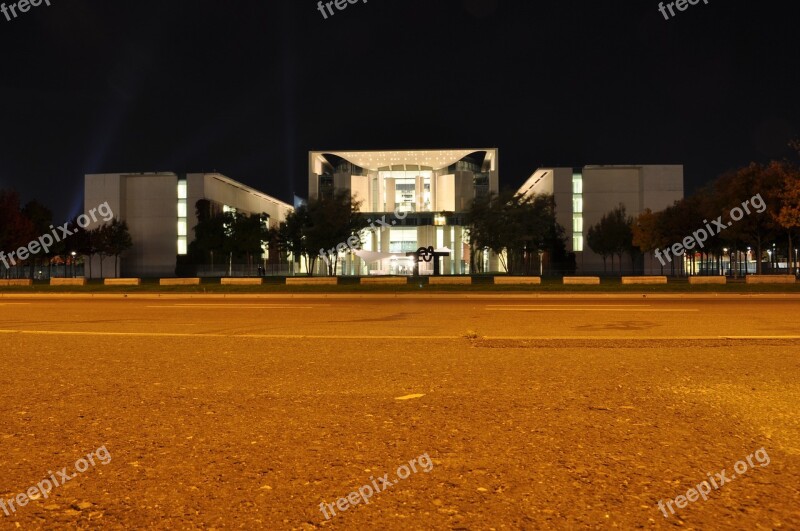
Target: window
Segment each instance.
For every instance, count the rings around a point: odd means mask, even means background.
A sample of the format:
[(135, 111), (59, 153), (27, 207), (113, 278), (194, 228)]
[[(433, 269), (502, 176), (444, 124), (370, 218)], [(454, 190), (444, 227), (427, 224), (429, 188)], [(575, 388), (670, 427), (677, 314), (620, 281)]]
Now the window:
[(581, 173), (573, 173), (573, 194), (583, 194), (583, 181)]
[(177, 255), (187, 255), (187, 237), (188, 233), (187, 220), (187, 205), (188, 189), (186, 180), (180, 179), (177, 185), (177, 245)]
[(579, 233), (574, 233), (573, 236), (573, 252), (581, 252), (584, 250), (583, 247), (583, 235)]

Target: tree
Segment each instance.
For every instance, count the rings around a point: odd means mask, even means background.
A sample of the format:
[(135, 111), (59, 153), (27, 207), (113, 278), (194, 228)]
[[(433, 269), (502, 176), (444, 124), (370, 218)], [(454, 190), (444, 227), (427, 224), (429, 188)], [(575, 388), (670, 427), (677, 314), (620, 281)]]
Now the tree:
[(109, 233), (108, 224), (103, 224), (90, 231), (90, 237), (95, 247), (95, 249), (100, 258), (100, 278), (104, 278), (103, 268), (105, 257), (110, 256), (109, 241)]
[[(642, 253), (649, 253), (661, 248), (666, 245), (663, 235), (660, 229), (662, 214), (653, 212), (649, 207), (639, 214), (632, 226), (632, 244), (636, 246)], [(662, 262), (660, 265), (663, 274), (664, 265)]]
[(269, 216), (265, 213), (260, 214), (242, 215), (236, 215), (231, 226), (229, 237), (231, 241), (232, 253), (238, 258), (245, 259), (247, 264), (252, 268), (254, 256), (259, 257), (263, 254), (263, 245), (269, 238), (267, 227)]
[(627, 215), (625, 206), (621, 204), (611, 211), (603, 215), (600, 221), (589, 229), (587, 233), (587, 243), (592, 251), (602, 256), (604, 261), (604, 272), (606, 268), (606, 259), (610, 256), (612, 260), (612, 274), (614, 270), (614, 255), (618, 256), (620, 267), (620, 273), (622, 273), (622, 258), (625, 253), (629, 253), (633, 264), (636, 254), (636, 249), (633, 244), (633, 218)]
[[(20, 248), (27, 245), (36, 237), (34, 225), (22, 212), (20, 208), (19, 195), (14, 191), (6, 191), (0, 190), (0, 251), (15, 252)], [(18, 272), (21, 261), (9, 256), (2, 256), (5, 260), (3, 274), (8, 275), (9, 267), (16, 267)]]
[(337, 190), (330, 196), (321, 196), (308, 203), (306, 223), (302, 231), (306, 251), (309, 255), (309, 276), (313, 273), (317, 258), (321, 256), (326, 258), (326, 268), (328, 275), (332, 276), (336, 274), (339, 254), (349, 249), (347, 242), (349, 238), (355, 238), (360, 241), (358, 233), (365, 224), (359, 212), (361, 202), (353, 199), (348, 190)]
[(498, 194), (491, 193), (473, 200), (467, 212), (466, 217), (471, 244), (478, 249), (489, 248), (498, 256), (503, 266), (509, 274), (528, 273), (538, 268), (540, 257), (548, 255), (551, 265), (556, 257), (562, 265), (568, 263), (565, 244), (564, 229), (557, 223), (555, 215), (555, 203), (552, 195), (532, 195), (516, 194), (508, 189)]
[(473, 248), (473, 254), (482, 254), (485, 248), (491, 249), (499, 258), (505, 269), (509, 270), (504, 258), (503, 253), (505, 246), (502, 223), (505, 216), (503, 211), (504, 206), (514, 197), (506, 193), (499, 195), (492, 192), (483, 196), (476, 197), (471, 203), (466, 215), (470, 244)]
[(103, 225), (107, 228), (104, 234), (104, 240), (105, 252), (110, 256), (114, 256), (114, 276), (119, 276), (118, 261), (120, 255), (132, 247), (133, 243), (128, 228), (127, 223), (114, 218), (106, 225)]
[(195, 262), (214, 264), (214, 253), (219, 257), (226, 257), (232, 250), (229, 239), (234, 221), (234, 215), (230, 212), (215, 212), (211, 201), (203, 199), (196, 202), (196, 212), (198, 220), (198, 225), (194, 227), (195, 237), (189, 246), (188, 253)]
[[(308, 258), (310, 252), (306, 244), (304, 237), (304, 228), (309, 224), (308, 215), (308, 209), (306, 205), (301, 206), (289, 213), (284, 221), (280, 223), (278, 228), (270, 229), (268, 240), (275, 243), (277, 252), (292, 254), (293, 274), (302, 258)], [(307, 267), (308, 272), (312, 269)]]
[(604, 226), (602, 220), (590, 227), (587, 232), (586, 239), (586, 243), (591, 250), (602, 257), (604, 264), (604, 273), (607, 272), (607, 260), (609, 256), (612, 256), (612, 273), (613, 271), (613, 250), (608, 236), (604, 231)]
[[(50, 227), (53, 222), (53, 218), (52, 211), (37, 201), (33, 200), (25, 205), (22, 209), (22, 215), (30, 221), (33, 233), (37, 235), (43, 235), (50, 232)], [(34, 273), (38, 259), (38, 254), (31, 257), (30, 279), (34, 279)], [(50, 250), (41, 249), (41, 253), (46, 260), (52, 255)]]
[(781, 208), (775, 217), (778, 224), (787, 231), (788, 239), (788, 263), (793, 265), (789, 269), (792, 274), (796, 274), (797, 269), (795, 264), (797, 260), (797, 254), (794, 250), (793, 239), (793, 232), (800, 228), (800, 174), (795, 166), (791, 168), (787, 167), (784, 176), (783, 187), (781, 193)]
[(76, 252), (80, 254), (86, 258), (89, 266), (89, 278), (93, 278), (92, 271), (92, 263), (93, 257), (97, 252), (94, 240), (94, 232), (81, 227), (77, 226), (71, 239)]
[(739, 220), (731, 219), (730, 210), (723, 215), (723, 220), (731, 227), (725, 231), (724, 237), (735, 242), (741, 241), (755, 248), (756, 274), (762, 274), (762, 257), (767, 239), (774, 236), (774, 232), (778, 227), (771, 212), (780, 211), (780, 190), (784, 181), (781, 163), (773, 163), (765, 167), (754, 162), (746, 167), (723, 176), (715, 182), (715, 189), (719, 197), (725, 201), (728, 209), (740, 208), (741, 204), (753, 197), (760, 196), (765, 204), (765, 208), (760, 212), (752, 210)]

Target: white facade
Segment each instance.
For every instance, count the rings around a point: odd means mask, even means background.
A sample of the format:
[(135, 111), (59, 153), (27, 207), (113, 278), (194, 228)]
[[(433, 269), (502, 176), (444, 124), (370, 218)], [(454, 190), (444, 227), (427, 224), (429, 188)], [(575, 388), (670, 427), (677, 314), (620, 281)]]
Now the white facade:
[[(567, 237), (567, 250), (576, 253), (577, 274), (602, 274), (604, 270), (602, 257), (592, 252), (585, 243), (587, 229), (600, 221), (601, 217), (623, 203), (627, 213), (634, 218), (647, 208), (658, 212), (683, 198), (683, 165), (590, 165), (578, 170), (570, 168), (540, 168), (519, 188), (519, 193), (554, 194), (557, 220), (565, 229)], [(642, 266), (645, 274), (660, 274), (661, 269), (648, 258)], [(623, 262), (623, 272), (631, 273), (631, 262), (626, 258)]]
[[(193, 238), (193, 228), (198, 224), (195, 206), (199, 199), (206, 199), (222, 208), (228, 207), (244, 214), (268, 213), (270, 226), (276, 226), (293, 210), (291, 206), (218, 173), (202, 173), (188, 174), (184, 179), (173, 172), (160, 173), (133, 173), (93, 174), (85, 176), (85, 204), (87, 209), (108, 202), (116, 218), (127, 222), (134, 246), (121, 257), (120, 271), (113, 271), (113, 259), (104, 261), (102, 273), (106, 277), (145, 277), (152, 276), (167, 277), (175, 275), (177, 256), (184, 254)], [(85, 267), (85, 275), (100, 278), (100, 258), (95, 256), (90, 267)], [(100, 223), (95, 223), (87, 228), (94, 229)]]
[[(482, 149), (370, 151), (313, 151), (309, 153), (309, 199), (346, 189), (361, 204), (360, 209), (367, 219), (384, 219), (397, 222), (390, 228), (369, 232), (362, 249), (367, 252), (395, 256), (369, 261), (347, 252), (343, 257), (342, 274), (355, 275), (380, 274), (411, 274), (413, 263), (405, 254), (424, 246), (450, 250), (450, 256), (442, 259), (441, 270), (443, 274), (471, 274), (471, 250), (462, 218), (475, 196), (499, 191), (498, 150), (494, 148)], [(495, 272), (500, 265), (493, 254), (484, 268)], [(420, 265), (420, 274), (432, 274), (432, 263), (424, 263)]]

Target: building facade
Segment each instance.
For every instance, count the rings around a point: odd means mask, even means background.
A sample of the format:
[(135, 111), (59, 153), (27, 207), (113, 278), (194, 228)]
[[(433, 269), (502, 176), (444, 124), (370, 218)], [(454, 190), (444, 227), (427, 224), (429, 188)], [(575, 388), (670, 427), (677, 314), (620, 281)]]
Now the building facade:
[[(567, 249), (576, 254), (577, 274), (600, 274), (611, 271), (605, 268), (602, 257), (591, 251), (586, 244), (586, 233), (590, 227), (598, 223), (604, 215), (623, 203), (629, 215), (635, 217), (647, 208), (658, 211), (670, 206), (684, 197), (683, 165), (590, 165), (579, 169), (567, 168), (539, 168), (518, 191), (523, 194), (552, 194), (555, 200), (557, 220), (565, 229), (567, 236)], [(652, 257), (646, 257), (637, 267), (646, 274), (661, 274), (660, 264), (653, 263)], [(623, 262), (623, 272), (631, 272), (631, 264)]]
[[(178, 256), (186, 255), (189, 243), (193, 240), (193, 228), (198, 224), (196, 205), (200, 199), (208, 200), (215, 211), (233, 210), (243, 214), (268, 214), (270, 226), (277, 226), (293, 208), (289, 205), (218, 173), (194, 173), (180, 176), (175, 173), (122, 173), (85, 175), (84, 205), (99, 205), (107, 201), (117, 219), (127, 222), (134, 246), (123, 255), (118, 272), (106, 259), (103, 271), (104, 277), (170, 277), (175, 275)], [(94, 257), (91, 266), (85, 268), (86, 276), (100, 277), (100, 257)], [(95, 228), (99, 222), (86, 228)]]
[[(471, 272), (471, 253), (463, 216), (474, 197), (498, 191), (498, 149), (370, 151), (313, 151), (309, 153), (309, 199), (330, 195), (339, 190), (345, 190), (357, 201), (361, 202), (360, 210), (368, 221), (381, 220), (392, 226), (368, 231), (361, 252), (343, 254), (342, 275), (393, 274), (413, 274), (413, 260), (405, 255), (422, 247), (431, 247), (448, 254), (440, 264), (442, 274), (467, 274)], [(485, 270), (497, 271), (499, 261), (493, 256), (488, 256)], [(432, 274), (434, 265), (429, 262), (420, 264), (419, 274)]]

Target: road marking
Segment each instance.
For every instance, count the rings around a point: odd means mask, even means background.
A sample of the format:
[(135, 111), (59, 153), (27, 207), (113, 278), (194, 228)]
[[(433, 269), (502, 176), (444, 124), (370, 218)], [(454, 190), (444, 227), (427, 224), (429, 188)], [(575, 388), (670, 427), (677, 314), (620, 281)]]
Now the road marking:
[(758, 340), (800, 340), (800, 336), (684, 336), (580, 336), (575, 335), (571, 336), (542, 336), (538, 337), (530, 336), (480, 336), (478, 340), (501, 341), (697, 341), (720, 340), (745, 340), (749, 339)]
[(32, 303), (8, 303), (2, 302), (1, 304), (0, 302), (0, 306), (15, 305), (29, 305)]
[(0, 330), (0, 334), (49, 335), (90, 336), (123, 337), (167, 337), (190, 338), (244, 338), (267, 339), (320, 339), (343, 340), (363, 340), (367, 339), (394, 340), (410, 339), (414, 340), (439, 339), (443, 340), (464, 339), (459, 335), (443, 336), (436, 336), (426, 335), (422, 336), (404, 335), (400, 336), (378, 335), (340, 335), (282, 334), (227, 334), (211, 333), (129, 332), (68, 331), (48, 330)]
[[(242, 338), (265, 339), (320, 339), (343, 340), (367, 340), (371, 339), (384, 340), (448, 340), (461, 339), (472, 341), (460, 335), (444, 336), (434, 336), (428, 335), (420, 336), (404, 335), (400, 336), (378, 335), (360, 335), (340, 336), (330, 335), (246, 334), (192, 333), (121, 332), (67, 331), (13, 330), (0, 330), (0, 334), (89, 336), (126, 337), (165, 337), (188, 338)], [(571, 336), (480, 336), (476, 340), (513, 340), (536, 341), (669, 341), (724, 340), (800, 340), (800, 335), (770, 336), (581, 336), (573, 335)]]
[(774, 335), (776, 336), (720, 336), (721, 338), (726, 339), (744, 340), (747, 339), (800, 339), (800, 336), (792, 336), (788, 335), (784, 336), (780, 336)]
[(408, 395), (403, 396), (399, 397), (396, 397), (395, 400), (407, 400), (419, 398), (425, 396), (424, 394), (410, 394)]
[(649, 308), (653, 304), (487, 304), (486, 308)]
[(232, 309), (236, 308), (241, 309), (313, 309), (315, 306), (306, 306), (287, 304), (265, 304), (261, 305), (257, 304), (178, 304), (174, 305), (151, 305), (146, 308), (178, 308), (185, 309), (189, 308), (206, 309)]
[(699, 309), (659, 309), (637, 308), (623, 308), (603, 307), (599, 308), (581, 307), (522, 307), (516, 308), (512, 307), (506, 308), (488, 308), (487, 306), (486, 311), (543, 311), (570, 311), (574, 312), (585, 311), (616, 312), (699, 312)]

